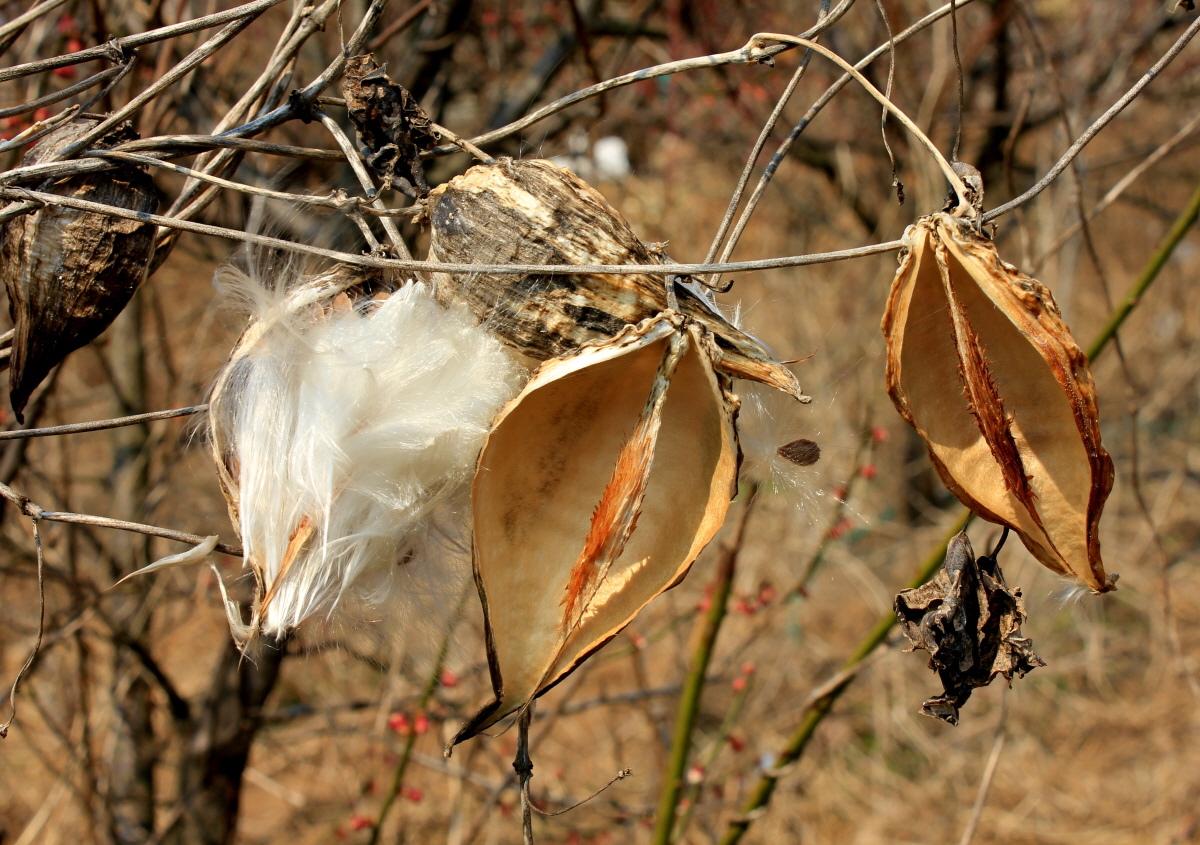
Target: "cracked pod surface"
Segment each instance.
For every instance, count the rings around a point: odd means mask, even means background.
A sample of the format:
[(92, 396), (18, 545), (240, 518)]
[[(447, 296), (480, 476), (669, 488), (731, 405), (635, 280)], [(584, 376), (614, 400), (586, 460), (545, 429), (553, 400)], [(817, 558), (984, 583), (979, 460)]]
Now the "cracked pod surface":
[(1113, 481), (1113, 465), (1101, 444), (1095, 388), (1086, 357), (1072, 337), (1048, 288), (1001, 260), (992, 242), (974, 231), (971, 223), (940, 212), (922, 219), (905, 231), (903, 249), (882, 325), (887, 343), (887, 387), (896, 408), (926, 443), (933, 464), (949, 489), (980, 517), (1012, 528), (1038, 560), (1058, 574), (1078, 578), (1096, 592), (1112, 590), (1114, 579), (1106, 575), (1100, 553), (1098, 522)]
[(695, 323), (677, 328), (679, 316), (664, 315), (628, 329), (610, 341), (543, 365), (521, 394), (501, 412), (482, 450), (473, 487), (476, 579), (485, 611), (488, 653), (495, 698), (461, 729), (453, 742), (461, 742), (519, 708), (558, 681), (628, 624), (651, 600), (679, 581), (722, 523), (735, 487), (737, 452), (733, 421), (736, 400), (712, 366), (712, 338)]
[[(544, 160), (501, 159), (491, 165), (478, 165), (429, 192), (428, 213), (431, 229), (430, 261), (452, 263), (570, 265), (671, 264), (660, 248), (643, 243), (601, 194), (570, 171)], [(538, 362), (566, 354), (583, 344), (614, 336), (623, 329), (668, 309), (665, 277), (645, 275), (528, 275), (432, 273), (439, 298), (460, 300), (502, 340)], [(758, 341), (736, 328), (710, 303), (701, 287), (691, 281), (674, 283), (679, 311), (704, 326), (715, 337), (714, 366), (728, 374), (766, 384), (806, 401), (793, 374), (777, 362)]]

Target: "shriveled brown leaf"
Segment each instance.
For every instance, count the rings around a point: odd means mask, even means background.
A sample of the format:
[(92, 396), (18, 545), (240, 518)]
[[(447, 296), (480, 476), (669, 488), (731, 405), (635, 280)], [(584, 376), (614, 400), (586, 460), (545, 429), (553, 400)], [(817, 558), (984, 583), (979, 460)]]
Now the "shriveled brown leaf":
[(735, 489), (737, 452), (733, 423), (734, 400), (726, 380), (712, 369), (716, 343), (701, 327), (668, 313), (628, 329), (612, 339), (542, 365), (524, 391), (501, 412), (482, 450), (473, 488), (475, 571), (485, 614), (494, 699), (458, 731), (458, 743), (515, 711), (559, 681), (630, 622), (654, 598), (679, 581), (722, 522)]
[[(479, 165), (429, 192), (428, 216), (432, 228), (429, 260), (454, 263), (571, 265), (669, 264), (661, 250), (641, 242), (616, 210), (599, 193), (568, 170), (546, 161), (501, 159), (491, 165)], [(439, 297), (461, 300), (507, 343), (538, 362), (566, 354), (585, 343), (603, 340), (668, 308), (664, 277), (636, 275), (524, 275), (477, 274), (468, 276), (435, 273)], [(675, 284), (679, 311), (702, 325), (719, 340), (714, 364), (727, 374), (764, 383), (808, 402), (791, 372), (775, 361), (760, 343), (736, 328), (691, 284)]]
[(882, 325), (888, 346), (887, 389), (899, 412), (925, 440), (933, 464), (950, 490), (980, 517), (1013, 528), (1031, 553), (1054, 572), (1080, 579), (1097, 593), (1113, 589), (1115, 578), (1106, 575), (1101, 558), (1097, 524), (1113, 480), (1112, 461), (1101, 445), (1095, 388), (1086, 357), (1072, 337), (1048, 289), (1000, 259), (993, 243), (975, 230), (972, 223), (941, 212), (922, 219), (905, 231), (905, 245)]
[(1020, 636), (1020, 627), (1026, 616), (1020, 589), (1008, 590), (996, 561), (988, 556), (976, 559), (965, 531), (952, 538), (944, 562), (931, 581), (915, 589), (904, 590), (895, 597), (894, 609), (902, 631), (911, 644), (910, 651), (922, 649), (930, 653), (930, 668), (937, 670), (945, 692), (923, 703), (923, 714), (957, 725), (960, 710), (975, 688), (987, 686), (999, 675), (1010, 682), (1045, 664), (1033, 651), (1030, 639)]
[[(15, 328), (10, 367), (10, 400), (19, 419), (32, 391), (60, 361), (101, 334), (129, 302), (145, 275), (154, 251), (155, 225), (60, 207), (48, 206), (6, 222), (0, 234), (0, 274), (8, 291), (10, 312)], [(155, 212), (160, 199), (152, 178), (141, 166), (131, 165), (59, 180), (42, 189), (57, 194), (143, 212)], [(37, 164), (92, 129), (98, 120), (84, 118), (57, 128), (24, 156), (22, 166)], [(92, 149), (104, 149), (139, 137), (129, 122), (123, 122), (94, 144)]]
[(428, 116), (408, 91), (388, 77), (384, 68), (379, 67), (371, 55), (351, 57), (347, 63), (342, 86), (349, 116), (354, 124), (367, 163), (382, 176), (386, 187), (396, 186), (411, 196), (424, 196), (429, 190), (420, 156), (421, 152), (437, 145), (437, 139)]

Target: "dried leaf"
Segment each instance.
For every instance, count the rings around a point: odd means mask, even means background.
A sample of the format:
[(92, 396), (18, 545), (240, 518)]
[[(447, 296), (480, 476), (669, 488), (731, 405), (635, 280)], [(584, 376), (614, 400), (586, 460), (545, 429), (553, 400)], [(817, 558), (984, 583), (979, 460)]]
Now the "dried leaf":
[(553, 686), (630, 622), (648, 602), (679, 581), (722, 523), (735, 487), (737, 450), (733, 424), (734, 399), (712, 365), (715, 343), (705, 330), (674, 315), (661, 315), (568, 357), (544, 363), (524, 391), (501, 412), (484, 446), (473, 486), (476, 578), (485, 610), (489, 662), (495, 698), (459, 731), (455, 743), (472, 736)]
[(1048, 289), (1001, 260), (992, 242), (975, 231), (972, 223), (940, 212), (922, 219), (905, 231), (905, 245), (882, 325), (888, 345), (887, 381), (889, 393), (900, 413), (925, 440), (933, 464), (950, 490), (980, 517), (1013, 528), (1033, 555), (1054, 572), (1080, 579), (1096, 592), (1112, 590), (1115, 578), (1106, 576), (1100, 554), (1098, 522), (1113, 480), (1112, 461), (1101, 445), (1095, 389), (1086, 357), (1071, 336)]
[(385, 187), (397, 186), (410, 196), (425, 196), (429, 191), (419, 154), (424, 150), (431, 149), (438, 143), (430, 119), (410, 93), (387, 76), (385, 69), (378, 66), (371, 55), (350, 58), (346, 66), (342, 87), (350, 119), (354, 123), (366, 162), (383, 177)]
[[(428, 205), (432, 232), (429, 260), (442, 262), (500, 264), (669, 264), (662, 252), (640, 241), (625, 221), (598, 192), (570, 172), (547, 161), (501, 159), (492, 165), (479, 165), (431, 191)], [(460, 300), (506, 342), (534, 360), (542, 361), (569, 353), (585, 343), (602, 340), (667, 309), (666, 282), (662, 277), (635, 275), (516, 275), (482, 274), (466, 276), (433, 274), (439, 297)], [(730, 324), (695, 283), (675, 283), (679, 311), (697, 321), (717, 338), (716, 367), (727, 374), (764, 383), (808, 402), (792, 373), (773, 359), (760, 343)]]
[[(0, 271), (7, 289), (15, 333), (11, 352), (10, 399), (19, 420), (32, 391), (64, 357), (98, 337), (129, 302), (142, 280), (153, 255), (155, 225), (49, 205), (5, 223), (0, 238)], [(151, 177), (142, 167), (133, 165), (57, 180), (42, 191), (143, 212), (155, 212), (160, 198)], [(25, 155), (21, 165), (32, 165), (44, 160), (94, 127), (96, 119), (81, 119), (56, 129)], [(103, 149), (139, 137), (127, 121), (96, 142), (91, 149)]]
[(960, 708), (967, 702), (973, 689), (989, 685), (998, 674), (1011, 683), (1013, 676), (1020, 677), (1045, 663), (1033, 653), (1030, 639), (1019, 636), (1025, 613), (1020, 590), (1010, 591), (994, 558), (986, 557), (976, 559), (965, 531), (952, 539), (942, 566), (931, 581), (918, 588), (901, 591), (893, 605), (903, 633), (913, 646), (908, 650), (924, 649), (930, 653), (929, 666), (939, 674), (945, 693), (923, 702), (922, 713), (957, 725)]

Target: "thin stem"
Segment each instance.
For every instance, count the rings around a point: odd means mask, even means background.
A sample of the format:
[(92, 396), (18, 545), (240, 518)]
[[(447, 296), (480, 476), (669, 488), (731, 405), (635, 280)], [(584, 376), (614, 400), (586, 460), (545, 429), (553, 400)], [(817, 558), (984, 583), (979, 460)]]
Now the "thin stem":
[(1005, 727), (1008, 705), (1007, 697), (1008, 689), (1004, 688), (1001, 698), (1000, 713), (992, 748), (986, 765), (968, 823), (958, 845), (970, 845), (976, 832), (996, 770), (998, 766), (1005, 742)]
[(34, 100), (7, 108), (0, 109), (0, 119), (36, 111), (40, 108), (51, 105), (74, 95), (103, 82), (121, 73), (124, 66), (116, 66), (102, 71), (60, 91), (54, 92)]
[(632, 275), (693, 275), (717, 272), (743, 272), (820, 264), (892, 252), (904, 246), (900, 240), (832, 252), (747, 261), (710, 264), (587, 265), (463, 264), (396, 259), (342, 252), (227, 228), (127, 209), (60, 195), (20, 188), (0, 188), (0, 197), (47, 205), (74, 208), (121, 218), (288, 251), (312, 255), (352, 265), (382, 269), (455, 273), (486, 273), (516, 275), (539, 274), (566, 275), (591, 274)]
[[(334, 119), (321, 109), (315, 108), (313, 113), (331, 134), (343, 152), (347, 161), (367, 194), (372, 207), (382, 211), (388, 211), (387, 207), (378, 195), (372, 178), (366, 169), (359, 152)], [(404, 259), (412, 260), (412, 257), (395, 222), (389, 217), (382, 217), (381, 222), (396, 253)]]
[(184, 22), (116, 39), (101, 45), (65, 55), (14, 66), (0, 70), (0, 82), (80, 63), (100, 59), (116, 61), (118, 56), (138, 47), (245, 18), (259, 15), (283, 0), (256, 0), (250, 3), (221, 12)]
[[(727, 207), (726, 212), (705, 258), (706, 263), (714, 261), (727, 234), (759, 156), (782, 114), (784, 108), (790, 100), (811, 60), (812, 50), (806, 50), (800, 62), (760, 132), (750, 153)], [(828, 6), (827, 1), (822, 8), (822, 15)], [(718, 280), (714, 278), (710, 282), (715, 285)]]
[(665, 773), (652, 840), (655, 845), (668, 845), (672, 840), (678, 804), (691, 747), (691, 741), (709, 666), (718, 634), (726, 617), (727, 605), (738, 558), (744, 539), (748, 518), (756, 500), (756, 489), (752, 489), (742, 512), (732, 544), (723, 550), (713, 579), (708, 612), (698, 622), (687, 674), (680, 697), (668, 767)]
[[(791, 147), (816, 116), (852, 78), (848, 73), (843, 75), (823, 93), (801, 118), (781, 144), (764, 170), (758, 182), (722, 252), (719, 260), (725, 261), (729, 259), (767, 187)], [(950, 8), (948, 4), (924, 17), (871, 52), (855, 65), (856, 70), (861, 70), (882, 55), (891, 51), (895, 45), (905, 41), (947, 14)], [(972, 0), (961, 0), (956, 5), (961, 6)]]
[(287, 202), (305, 204), (334, 209), (349, 215), (364, 212), (373, 216), (386, 217), (411, 216), (417, 212), (416, 208), (393, 209), (363, 208), (365, 200), (336, 192), (326, 197), (275, 191), (232, 181), (184, 166), (170, 163), (154, 157), (109, 150), (95, 152), (97, 156), (170, 170), (192, 178), (238, 192)]
[(207, 403), (194, 406), (133, 415), (117, 418), (48, 427), (16, 430), (0, 432), (0, 441), (35, 437), (54, 436), (104, 430), (206, 412), (208, 408)]
[(1137, 305), (1173, 253), (1175, 249), (1200, 216), (1200, 186), (1198, 186), (1189, 201), (1155, 251), (1122, 301), (1113, 312), (1105, 326), (1087, 350), (1088, 359), (1093, 360), (1116, 334), (1117, 330)]
[(38, 516), (33, 516), (31, 520), (36, 553), (37, 577), (39, 601), (39, 611), (37, 633), (34, 646), (14, 679), (9, 695), (10, 713), (9, 718), (0, 727), (0, 738), (7, 738), (8, 732), (17, 714), (16, 696), (20, 682), (31, 667), (41, 648), (44, 630), (45, 613), (44, 566), (44, 555), (40, 536)]
[(521, 711), (517, 722), (518, 734), (516, 754), (512, 765), (518, 777), (522, 817), (523, 845), (534, 845), (532, 829), (532, 805), (529, 793), (529, 783), (532, 778), (533, 767), (529, 750), (529, 732), (535, 708), (535, 700), (530, 700)]
[(952, 0), (950, 12), (952, 49), (956, 71), (957, 87), (957, 111), (955, 140), (951, 157), (951, 161), (958, 161), (961, 147), (965, 101), (964, 75), (959, 48), (958, 29), (956, 8), (957, 4)]
[(1089, 142), (1138, 96), (1179, 54), (1200, 30), (1200, 17), (1197, 17), (1166, 53), (1115, 103), (1077, 139), (1045, 176), (1021, 195), (983, 215), (982, 222), (987, 223), (1031, 200), (1057, 179)]
[[(483, 146), (511, 136), (571, 106), (619, 87), (642, 81), (698, 69), (734, 64), (770, 64), (776, 55), (791, 49), (788, 43), (764, 46), (752, 38), (744, 47), (729, 51), (670, 62), (631, 72), (593, 85), (561, 98), (507, 125), (470, 139), (473, 144)], [(843, 0), (835, 9), (801, 36), (814, 39), (830, 28), (852, 6), (853, 0)], [(442, 145), (422, 156), (429, 157), (451, 154), (460, 151), (453, 145)]]
[(873, 97), (895, 116), (898, 121), (907, 128), (930, 153), (933, 157), (957, 195), (960, 209), (965, 209), (970, 207), (966, 194), (966, 188), (949, 163), (933, 143), (908, 116), (877, 89), (854, 67), (834, 52), (808, 39), (773, 33), (759, 33), (754, 39), (779, 41), (808, 47), (836, 64), (849, 74)]
[[(451, 620), (444, 633), (433, 666), (417, 703), (417, 710), (424, 710), (437, 689), (454, 631), (461, 617), (461, 612), (474, 587), (469, 583), (460, 595)], [(396, 767), (391, 784), (381, 806), (377, 822), (372, 830), (368, 845), (377, 845), (386, 818), (399, 794), (407, 768), (411, 758), (417, 735), (414, 726), (410, 724), (401, 755)]]

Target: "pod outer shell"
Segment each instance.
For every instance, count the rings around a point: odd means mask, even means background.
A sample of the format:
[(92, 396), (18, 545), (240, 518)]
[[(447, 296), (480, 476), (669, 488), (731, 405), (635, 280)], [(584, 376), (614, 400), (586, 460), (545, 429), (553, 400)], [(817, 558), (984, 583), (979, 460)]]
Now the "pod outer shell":
[(722, 524), (736, 485), (737, 444), (733, 424), (735, 402), (711, 366), (711, 340), (694, 324), (687, 329), (691, 341), (670, 382), (643, 506), (630, 540), (575, 628), (564, 632), (564, 601), (572, 569), (587, 536), (594, 511), (626, 438), (636, 425), (665, 346), (675, 329), (666, 318), (653, 318), (605, 343), (544, 364), (521, 394), (501, 412), (482, 451), (473, 488), (476, 578), (485, 611), (488, 653), (495, 698), (459, 731), (455, 743), (471, 737), (551, 687), (625, 627), (650, 601), (682, 579), (694, 560)]
[(964, 221), (939, 213), (922, 219), (905, 231), (904, 246), (882, 325), (887, 343), (887, 387), (899, 412), (926, 442), (931, 460), (947, 487), (981, 518), (1013, 528), (1037, 560), (1061, 575), (1078, 578), (1098, 593), (1113, 589), (1114, 579), (1106, 575), (1100, 553), (1098, 522), (1113, 481), (1113, 462), (1101, 445), (1096, 394), (1087, 359), (1072, 337), (1048, 288), (1000, 259), (994, 245)]

